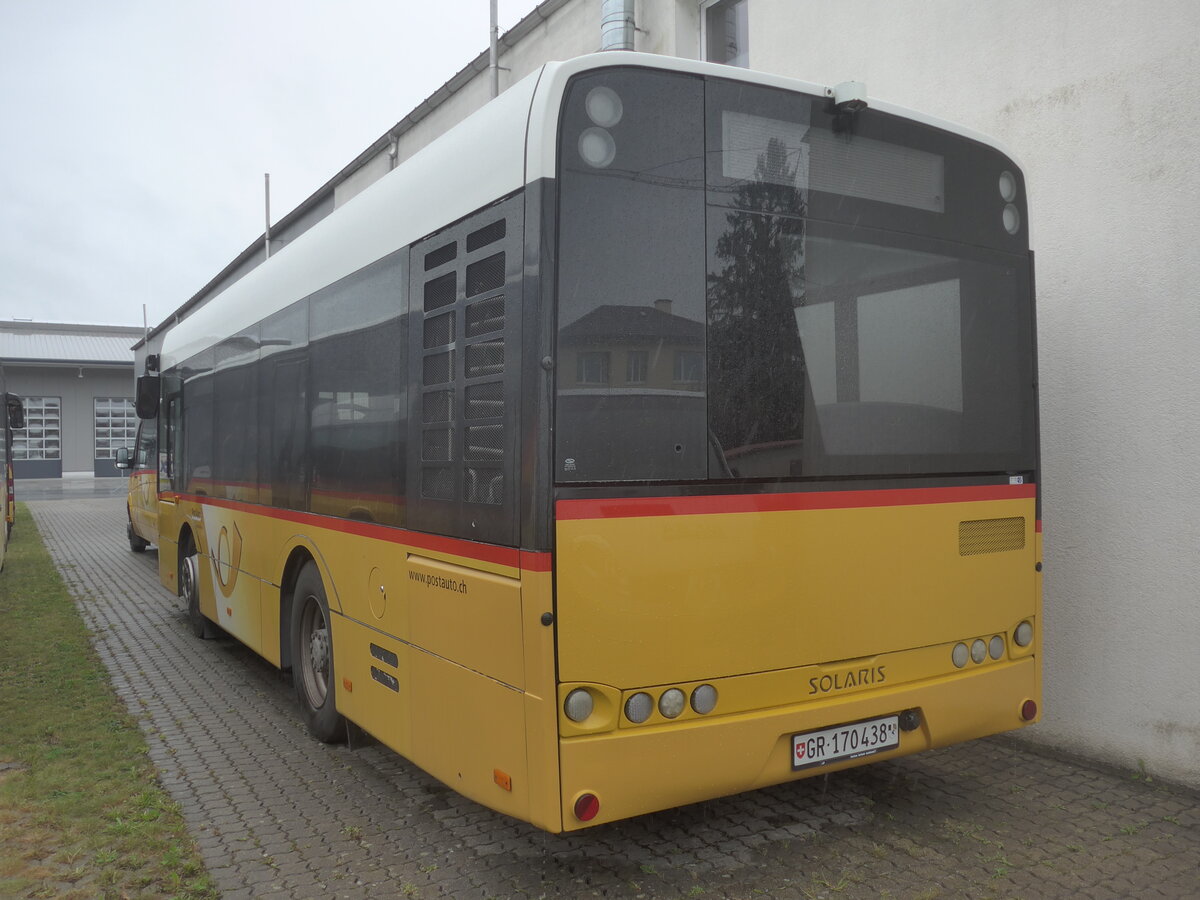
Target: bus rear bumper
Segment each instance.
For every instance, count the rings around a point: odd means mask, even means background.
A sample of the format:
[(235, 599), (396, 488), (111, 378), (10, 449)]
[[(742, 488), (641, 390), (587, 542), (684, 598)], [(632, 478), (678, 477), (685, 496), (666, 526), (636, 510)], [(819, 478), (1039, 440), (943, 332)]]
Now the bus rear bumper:
[[(759, 711), (651, 726), (622, 728), (607, 734), (560, 738), (563, 827), (565, 831), (902, 756), (1031, 725), (1021, 716), (1022, 705), (1030, 699), (1041, 705), (1038, 658), (1028, 658), (914, 683)], [(920, 721), (915, 731), (901, 731), (899, 747), (869, 756), (796, 771), (792, 769), (792, 735), (917, 709)], [(599, 799), (599, 813), (585, 823), (573, 813), (576, 800), (587, 792)]]

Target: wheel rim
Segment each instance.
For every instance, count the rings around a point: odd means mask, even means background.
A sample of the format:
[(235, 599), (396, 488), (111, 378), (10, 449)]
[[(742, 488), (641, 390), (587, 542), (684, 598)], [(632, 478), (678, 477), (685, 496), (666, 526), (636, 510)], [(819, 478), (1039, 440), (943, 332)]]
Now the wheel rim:
[(184, 558), (181, 574), (181, 589), (189, 610), (198, 610), (198, 597), (195, 589), (196, 585), (196, 558), (193, 554)]
[(300, 647), (302, 659), (301, 671), (304, 688), (312, 708), (319, 709), (324, 705), (328, 691), (331, 655), (328, 627), (322, 607), (315, 597), (311, 595), (305, 598), (301, 622)]

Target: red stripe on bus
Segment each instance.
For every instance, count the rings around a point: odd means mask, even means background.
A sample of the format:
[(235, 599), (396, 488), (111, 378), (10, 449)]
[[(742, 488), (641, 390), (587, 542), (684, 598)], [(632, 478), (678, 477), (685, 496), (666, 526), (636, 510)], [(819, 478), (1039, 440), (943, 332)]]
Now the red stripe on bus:
[(808, 510), (866, 508), (1035, 498), (1036, 486), (1032, 484), (948, 488), (936, 488), (767, 494), (712, 495), (708, 496), (629, 498), (593, 500), (564, 500), (556, 503), (556, 517), (559, 521), (574, 520)]
[(514, 548), (483, 544), (355, 520), (335, 518), (291, 510), (273, 508), (219, 498), (171, 492), (164, 492), (161, 496), (208, 505), (371, 538), (519, 569), (526, 557), (547, 557), (545, 562), (538, 560), (537, 565), (546, 565), (545, 569), (529, 566), (532, 571), (550, 571), (549, 553), (530, 553)]
[(552, 571), (553, 565), (553, 557), (552, 553), (546, 552), (538, 552), (521, 550), (520, 555), (521, 564), (520, 568), (524, 571), (537, 572), (548, 572)]

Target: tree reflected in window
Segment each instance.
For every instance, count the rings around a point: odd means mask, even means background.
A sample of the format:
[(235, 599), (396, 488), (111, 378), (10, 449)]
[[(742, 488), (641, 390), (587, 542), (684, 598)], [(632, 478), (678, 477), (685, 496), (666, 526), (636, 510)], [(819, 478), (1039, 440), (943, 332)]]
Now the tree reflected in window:
[(795, 311), (804, 298), (804, 237), (806, 205), (798, 180), (800, 158), (791, 158), (782, 142), (772, 138), (756, 163), (755, 176), (734, 191), (729, 208), (709, 208), (710, 235), (716, 235), (710, 250), (708, 281), (709, 322), (708, 337), (710, 427), (736, 470), (738, 457), (794, 445), (802, 439), (804, 422), (804, 363)]

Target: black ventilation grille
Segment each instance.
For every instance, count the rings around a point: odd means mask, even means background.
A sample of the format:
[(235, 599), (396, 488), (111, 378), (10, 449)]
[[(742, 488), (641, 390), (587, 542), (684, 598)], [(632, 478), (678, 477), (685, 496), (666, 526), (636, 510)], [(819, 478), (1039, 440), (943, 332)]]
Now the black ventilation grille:
[(465, 415), (466, 419), (495, 418), (502, 418), (504, 413), (503, 383), (499, 381), (468, 385), (465, 392)]
[(450, 312), (427, 319), (425, 323), (424, 340), (425, 349), (447, 346), (453, 343), (455, 339), (455, 323), (456, 315), (455, 311)]
[(502, 374), (504, 366), (504, 345), (502, 340), (492, 340), (469, 345), (466, 349), (466, 377), (473, 378)]
[(483, 461), (498, 462), (502, 460), (504, 447), (504, 426), (500, 424), (486, 424), (488, 425), (468, 426), (465, 430), (464, 458), (473, 461)]
[(474, 297), (488, 291), (499, 289), (503, 287), (505, 274), (505, 254), (502, 252), (466, 266), (466, 297)]
[(472, 252), (504, 238), (506, 234), (506, 220), (501, 219), (494, 222), (468, 234), (466, 241), (466, 248), (468, 253)]
[(422, 459), (430, 461), (449, 461), (452, 457), (452, 431), (448, 428), (431, 428), (424, 430), (422, 437)]
[(423, 361), (423, 384), (428, 386), (451, 382), (454, 363), (454, 349), (425, 357)]
[(436, 249), (425, 255), (424, 260), (424, 270), (428, 271), (444, 264), (456, 258), (457, 252), (457, 244), (453, 242)]
[(472, 303), (466, 308), (466, 337), (476, 337), (480, 335), (503, 330), (505, 306), (503, 294), (497, 296)]
[(413, 399), (411, 442), (420, 449), (409, 470), (409, 482), (420, 486), (409, 510), (411, 526), (441, 534), (515, 545), (518, 528), (514, 445), (521, 430), (510, 420), (518, 408), (518, 368), (506, 345), (518, 339), (521, 279), (523, 198), (517, 196), (502, 202), (429, 240), (427, 254), (419, 244), (412, 252), (424, 262), (423, 271), (413, 270), (412, 293), (424, 302), (412, 321), (411, 342), (415, 355), (414, 372), (423, 386)]
[(497, 505), (504, 504), (504, 477), (503, 472), (500, 468), (468, 467), (464, 473), (464, 499), (470, 503)]
[[(424, 394), (422, 410), (422, 422), (427, 423), (440, 423), (452, 421), (454, 412), (454, 391), (432, 391)], [(468, 404), (470, 399), (468, 393)]]
[(451, 272), (424, 284), (424, 309), (426, 313), (451, 304), (455, 301), (456, 289), (456, 272)]
[(421, 498), (448, 501), (454, 500), (454, 469), (448, 466), (434, 467), (425, 466), (422, 471), (421, 488)]

